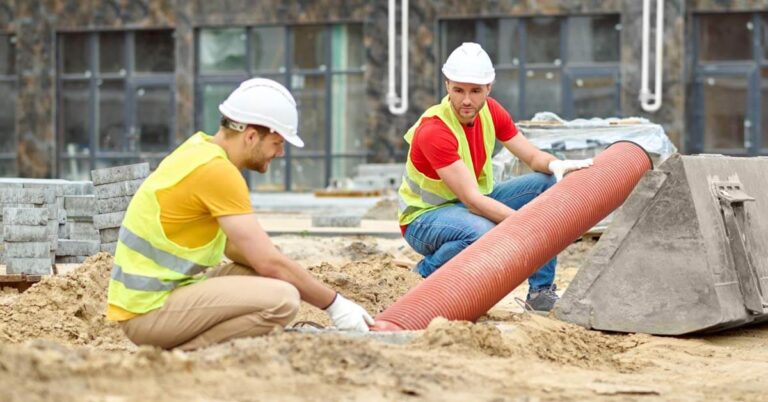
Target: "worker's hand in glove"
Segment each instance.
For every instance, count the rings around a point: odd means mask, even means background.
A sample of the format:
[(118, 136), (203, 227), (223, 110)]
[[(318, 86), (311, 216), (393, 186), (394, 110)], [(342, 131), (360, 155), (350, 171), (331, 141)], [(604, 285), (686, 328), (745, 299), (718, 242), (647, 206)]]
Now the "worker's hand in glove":
[(565, 174), (571, 171), (577, 170), (591, 166), (593, 163), (593, 159), (589, 158), (590, 159), (574, 160), (553, 160), (549, 163), (548, 167), (558, 182), (563, 178)]
[(350, 330), (366, 332), (369, 331), (369, 325), (374, 325), (374, 320), (363, 307), (345, 298), (341, 294), (337, 293), (333, 301), (325, 310), (328, 314), (336, 327), (341, 330)]

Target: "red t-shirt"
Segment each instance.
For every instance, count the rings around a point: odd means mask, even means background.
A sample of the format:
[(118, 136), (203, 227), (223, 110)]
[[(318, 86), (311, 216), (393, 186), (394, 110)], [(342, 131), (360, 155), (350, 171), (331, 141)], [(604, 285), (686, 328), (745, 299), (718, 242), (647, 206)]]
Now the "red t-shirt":
[[(423, 120), (415, 132), (411, 143), (409, 156), (415, 168), (427, 177), (438, 180), (440, 179), (436, 170), (447, 166), (459, 160), (458, 141), (449, 127), (435, 116)], [(476, 178), (480, 176), (487, 157), (485, 149), (481, 119), (477, 116), (471, 126), (462, 125), (468, 143)], [(488, 97), (487, 102), (494, 126), (496, 138), (502, 142), (507, 141), (517, 135), (518, 131), (509, 113), (494, 98)], [(400, 227), (404, 234), (407, 224)]]

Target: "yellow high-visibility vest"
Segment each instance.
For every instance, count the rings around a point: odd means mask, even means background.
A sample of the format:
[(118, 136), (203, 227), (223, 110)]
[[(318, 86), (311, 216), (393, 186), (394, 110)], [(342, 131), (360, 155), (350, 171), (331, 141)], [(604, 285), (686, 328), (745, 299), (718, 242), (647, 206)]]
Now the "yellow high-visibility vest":
[[(419, 216), (429, 211), (455, 203), (459, 199), (442, 180), (430, 178), (423, 174), (413, 165), (409, 151), (402, 183), (398, 191), (398, 218), (400, 225), (408, 225)], [(447, 95), (440, 104), (430, 107), (408, 131), (404, 137), (407, 143), (411, 143), (416, 130), (425, 118), (436, 116), (448, 127), (457, 139), (459, 145), (458, 154), (468, 169), (474, 174), (474, 167), (466, 135), (451, 106)], [(495, 144), (495, 129), (487, 103), (479, 112), (482, 128), (486, 158), (485, 162), (478, 180), (479, 191), (483, 194), (489, 194), (493, 189), (493, 175), (491, 158)]]
[(192, 248), (180, 246), (166, 237), (160, 219), (160, 208), (156, 195), (156, 191), (174, 186), (198, 167), (216, 158), (227, 158), (226, 152), (220, 147), (210, 142), (211, 136), (198, 132), (186, 141), (160, 163), (157, 169), (144, 181), (131, 201), (120, 229), (108, 292), (108, 303), (133, 313), (142, 314), (161, 307), (174, 289), (198, 282), (203, 279), (202, 272), (209, 267), (219, 264), (223, 256), (227, 238), (221, 228), (210, 242), (200, 247)]

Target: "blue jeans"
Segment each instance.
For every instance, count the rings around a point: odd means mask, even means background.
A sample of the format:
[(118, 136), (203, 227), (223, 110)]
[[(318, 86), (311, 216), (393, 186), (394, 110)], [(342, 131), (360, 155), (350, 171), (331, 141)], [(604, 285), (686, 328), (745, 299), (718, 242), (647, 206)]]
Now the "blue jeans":
[[(425, 257), (416, 265), (416, 271), (424, 277), (428, 276), (495, 226), (494, 222), (483, 217), (472, 213), (460, 202), (452, 205), (424, 213), (408, 225), (405, 234), (405, 239), (410, 246)], [(523, 206), (555, 184), (555, 176), (539, 173), (532, 173), (522, 176), (513, 178), (497, 185), (488, 196), (516, 210)], [(529, 277), (530, 293), (552, 286), (555, 276), (556, 256)]]

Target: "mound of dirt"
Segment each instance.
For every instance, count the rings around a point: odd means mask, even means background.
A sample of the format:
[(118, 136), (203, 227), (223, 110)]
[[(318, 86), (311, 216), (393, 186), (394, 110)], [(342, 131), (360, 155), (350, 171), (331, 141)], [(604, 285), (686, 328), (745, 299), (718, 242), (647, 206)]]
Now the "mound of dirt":
[(114, 322), (107, 321), (105, 316), (107, 287), (113, 258), (107, 253), (101, 253), (89, 258), (76, 269), (64, 275), (44, 277), (40, 282), (16, 297), (13, 303), (0, 310), (0, 343), (17, 343), (32, 339), (44, 339), (53, 340), (72, 345), (86, 345), (111, 349), (123, 349), (133, 347)]
[[(349, 299), (359, 303), (372, 315), (376, 315), (392, 304), (409, 290), (423, 280), (419, 275), (393, 264), (391, 255), (379, 255), (341, 265), (326, 263), (307, 268), (317, 278)], [(303, 302), (301, 308), (294, 322), (309, 321), (326, 326), (332, 325), (326, 313)]]
[(528, 314), (515, 315), (516, 330), (510, 333), (510, 341), (519, 348), (533, 354), (540, 359), (561, 364), (586, 368), (605, 367), (610, 367), (621, 372), (631, 372), (641, 368), (636, 361), (629, 362), (622, 359), (621, 355), (645, 342), (646, 337), (642, 335), (610, 335), (596, 331), (590, 331), (578, 326), (545, 317)]
[(511, 351), (505, 343), (500, 330), (489, 324), (475, 324), (465, 321), (450, 321), (441, 317), (432, 320), (422, 336), (412, 342), (412, 346), (419, 348), (436, 349), (446, 349), (456, 352), (479, 352), (488, 356), (507, 357), (511, 355)]
[(393, 198), (386, 198), (379, 201), (364, 214), (362, 218), (364, 219), (379, 220), (397, 220), (397, 200)]

